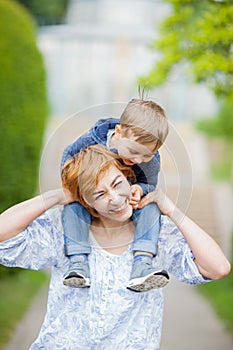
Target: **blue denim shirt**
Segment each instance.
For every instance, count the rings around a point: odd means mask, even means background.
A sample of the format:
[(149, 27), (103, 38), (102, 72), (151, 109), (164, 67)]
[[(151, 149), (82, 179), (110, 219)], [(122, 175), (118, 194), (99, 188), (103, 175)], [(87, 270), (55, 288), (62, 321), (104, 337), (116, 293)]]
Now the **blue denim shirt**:
[[(117, 124), (119, 124), (119, 119), (113, 118), (106, 119), (101, 119), (97, 121), (94, 125), (88, 132), (81, 136), (64, 150), (61, 163), (62, 167), (67, 160), (77, 154), (83, 149), (84, 149), (91, 145), (100, 144), (106, 146), (107, 138), (108, 131), (114, 129)], [(153, 158), (148, 162), (144, 162), (139, 165), (136, 164), (132, 166), (135, 173), (136, 179), (136, 183), (140, 185), (143, 191), (144, 195), (154, 190), (157, 184), (158, 180), (158, 174), (160, 170), (160, 156), (158, 150)], [(113, 151), (117, 153), (117, 149), (110, 149)]]

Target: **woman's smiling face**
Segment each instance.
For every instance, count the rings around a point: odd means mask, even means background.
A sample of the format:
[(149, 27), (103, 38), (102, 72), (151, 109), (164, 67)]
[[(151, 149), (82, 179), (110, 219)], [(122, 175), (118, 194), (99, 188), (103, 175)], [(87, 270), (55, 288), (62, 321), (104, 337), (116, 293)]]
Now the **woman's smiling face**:
[(131, 194), (131, 189), (130, 185), (128, 181), (121, 171), (116, 168), (115, 166), (111, 166), (108, 170), (101, 175), (100, 176), (98, 183), (92, 195), (91, 205), (103, 218), (107, 218), (116, 221), (123, 222), (127, 220), (131, 217), (132, 213), (132, 208), (129, 201)]

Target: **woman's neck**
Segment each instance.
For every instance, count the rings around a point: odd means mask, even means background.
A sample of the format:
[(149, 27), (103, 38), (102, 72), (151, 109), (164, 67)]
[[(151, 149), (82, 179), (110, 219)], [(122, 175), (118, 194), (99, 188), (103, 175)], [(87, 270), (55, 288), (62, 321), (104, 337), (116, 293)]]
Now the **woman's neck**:
[(134, 223), (130, 220), (123, 223), (106, 220), (94, 219), (91, 225), (91, 230), (96, 240), (101, 247), (107, 251), (114, 254), (122, 254), (129, 244), (133, 237), (135, 228)]

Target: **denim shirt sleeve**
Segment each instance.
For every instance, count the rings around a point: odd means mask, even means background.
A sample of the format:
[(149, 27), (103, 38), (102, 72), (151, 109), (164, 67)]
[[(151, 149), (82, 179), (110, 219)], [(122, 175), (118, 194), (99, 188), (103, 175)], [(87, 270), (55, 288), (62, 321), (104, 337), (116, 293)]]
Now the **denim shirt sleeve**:
[(160, 170), (160, 155), (158, 151), (156, 153), (150, 162), (138, 164), (134, 166), (133, 167), (135, 174), (137, 179), (136, 184), (140, 185), (143, 191), (143, 195), (145, 195), (154, 190), (157, 184), (158, 180), (158, 174)]
[(63, 166), (66, 161), (67, 160), (80, 152), (81, 149), (84, 149), (91, 145), (98, 144), (106, 145), (108, 131), (115, 128), (116, 124), (118, 124), (120, 120), (113, 118), (108, 118), (106, 119), (101, 119), (96, 122), (88, 132), (84, 134), (79, 137), (70, 145), (64, 150), (61, 163), (61, 167)]
[(92, 145), (96, 143), (91, 136), (91, 134), (92, 133), (88, 132), (87, 133), (81, 136), (73, 142), (73, 143), (66, 147), (63, 153), (61, 163), (61, 168), (65, 163), (66, 161), (77, 154), (83, 149), (87, 148), (90, 145)]
[[(139, 182), (136, 182), (136, 184), (137, 184), (141, 187), (143, 192), (143, 196), (155, 190), (155, 186)], [(157, 184), (157, 181), (156, 182)]]

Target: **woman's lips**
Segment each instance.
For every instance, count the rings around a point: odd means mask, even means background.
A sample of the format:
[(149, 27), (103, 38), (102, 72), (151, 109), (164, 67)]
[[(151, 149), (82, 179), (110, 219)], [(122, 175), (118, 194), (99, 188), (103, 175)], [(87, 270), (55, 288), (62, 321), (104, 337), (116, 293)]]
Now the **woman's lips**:
[(129, 202), (128, 204), (128, 200), (126, 200), (121, 206), (115, 209), (112, 209), (108, 212), (119, 214), (125, 213), (123, 212), (127, 209)]

